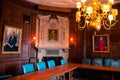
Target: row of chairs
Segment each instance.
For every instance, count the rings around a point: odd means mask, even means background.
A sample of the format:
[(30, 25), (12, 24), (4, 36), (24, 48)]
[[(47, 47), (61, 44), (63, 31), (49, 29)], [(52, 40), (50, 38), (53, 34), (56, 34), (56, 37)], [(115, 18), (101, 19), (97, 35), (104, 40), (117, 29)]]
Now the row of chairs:
[(82, 63), (85, 64), (89, 64), (103, 66), (109, 66), (113, 67), (120, 68), (120, 60), (106, 59), (98, 58), (96, 58), (92, 60), (90, 59), (82, 59)]
[[(24, 74), (27, 74), (35, 71), (34, 66), (33, 64), (29, 63), (27, 64), (26, 64), (22, 66)], [(38, 71), (43, 70), (45, 70), (47, 67), (45, 62), (38, 62), (37, 65), (37, 69)], [(48, 62), (47, 60), (48, 67), (51, 68), (55, 67), (56, 65), (55, 66), (55, 61), (53, 60), (49, 60)], [(62, 59), (61, 61), (61, 65), (65, 65), (67, 63), (65, 59)], [(51, 78), (50, 80), (56, 80), (56, 76), (55, 78)]]

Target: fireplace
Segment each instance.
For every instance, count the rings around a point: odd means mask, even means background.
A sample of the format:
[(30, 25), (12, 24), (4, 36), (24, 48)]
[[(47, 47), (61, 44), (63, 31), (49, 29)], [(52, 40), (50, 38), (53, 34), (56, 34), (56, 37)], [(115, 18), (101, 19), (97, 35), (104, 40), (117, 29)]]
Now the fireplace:
[(35, 46), (39, 49), (38, 51), (38, 55), (39, 61), (42, 61), (42, 58), (47, 56), (48, 57), (57, 57), (55, 56), (59, 57), (63, 57), (67, 62), (69, 50), (69, 21), (68, 17), (63, 17), (55, 15), (49, 15), (45, 16), (41, 15), (38, 15), (36, 19), (36, 37)]

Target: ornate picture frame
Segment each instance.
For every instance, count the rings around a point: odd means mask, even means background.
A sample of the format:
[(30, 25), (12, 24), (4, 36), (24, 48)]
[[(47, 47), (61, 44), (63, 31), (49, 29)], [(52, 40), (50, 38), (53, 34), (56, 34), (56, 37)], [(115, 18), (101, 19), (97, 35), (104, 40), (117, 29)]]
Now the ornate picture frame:
[(59, 41), (59, 34), (58, 36), (59, 30), (57, 29), (48, 29), (48, 41)]
[(20, 53), (21, 43), (22, 29), (21, 28), (9, 25), (4, 25), (4, 33), (2, 47), (2, 54), (16, 54)]
[(103, 34), (105, 35), (93, 35), (92, 37), (93, 51), (94, 52), (100, 52), (105, 53), (109, 53), (109, 35), (107, 34)]

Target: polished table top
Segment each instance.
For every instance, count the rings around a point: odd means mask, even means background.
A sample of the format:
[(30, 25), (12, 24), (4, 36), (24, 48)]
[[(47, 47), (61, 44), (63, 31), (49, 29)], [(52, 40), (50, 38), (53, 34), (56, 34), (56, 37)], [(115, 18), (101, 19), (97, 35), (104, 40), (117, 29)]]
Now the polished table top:
[(66, 73), (73, 70), (77, 68), (77, 64), (73, 64), (69, 63), (69, 64), (57, 66), (53, 68), (48, 68), (44, 70), (38, 71), (36, 71), (32, 73), (27, 74), (14, 77), (6, 79), (4, 80), (49, 80), (49, 79), (62, 74), (65, 73)]
[(78, 68), (86, 69), (97, 70), (105, 71), (114, 72), (120, 72), (120, 68), (116, 68), (108, 66), (101, 66), (93, 65), (81, 64), (77, 64)]
[(14, 77), (6, 79), (4, 80), (49, 80), (49, 79), (62, 74), (65, 73), (66, 73), (78, 68), (85, 69), (98, 70), (107, 71), (116, 72), (120, 72), (120, 68), (116, 68), (104, 66), (100, 66), (90, 65), (83, 64), (69, 63), (65, 64), (67, 65), (63, 65), (57, 66), (53, 68), (48, 68), (44, 70), (38, 71), (36, 71), (32, 73), (27, 74)]

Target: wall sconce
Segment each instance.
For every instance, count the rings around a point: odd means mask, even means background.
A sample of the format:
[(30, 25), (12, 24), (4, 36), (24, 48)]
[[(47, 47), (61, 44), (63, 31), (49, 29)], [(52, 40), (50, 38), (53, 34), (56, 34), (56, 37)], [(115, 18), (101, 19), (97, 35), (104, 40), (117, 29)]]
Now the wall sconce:
[(35, 35), (33, 38), (34, 42), (36, 39)]
[(35, 44), (36, 37), (34, 37), (36, 36), (32, 37), (32, 40), (31, 45), (34, 50), (35, 48), (36, 54), (36, 62), (38, 62), (39, 61), (38, 56), (38, 49)]
[(35, 35), (32, 39), (32, 40), (31, 44), (34, 49), (35, 47), (35, 42), (36, 38)]
[(73, 45), (74, 44), (74, 40), (72, 36), (70, 39), (70, 44)]

